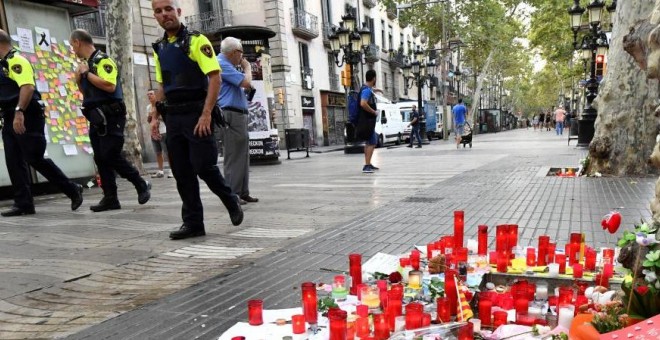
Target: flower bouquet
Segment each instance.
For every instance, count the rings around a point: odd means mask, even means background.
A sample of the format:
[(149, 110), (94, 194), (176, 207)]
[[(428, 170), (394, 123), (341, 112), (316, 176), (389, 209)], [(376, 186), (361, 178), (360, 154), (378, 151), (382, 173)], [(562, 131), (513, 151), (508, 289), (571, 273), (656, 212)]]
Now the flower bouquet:
[(623, 282), (621, 287), (625, 295), (623, 299), (625, 309), (632, 318), (640, 318), (645, 319), (660, 314), (660, 259), (660, 236), (658, 232), (659, 224), (648, 224), (643, 222), (635, 226), (633, 231), (625, 231), (618, 244), (622, 248), (618, 260), (624, 268), (629, 269), (630, 273)]

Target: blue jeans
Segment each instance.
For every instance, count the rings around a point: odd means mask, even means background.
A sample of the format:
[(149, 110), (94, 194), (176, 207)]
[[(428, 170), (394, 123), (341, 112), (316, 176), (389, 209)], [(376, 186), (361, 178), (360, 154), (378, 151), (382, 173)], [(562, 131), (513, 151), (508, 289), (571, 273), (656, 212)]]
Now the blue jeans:
[(556, 134), (559, 135), (563, 135), (563, 131), (564, 123), (562, 122), (556, 122)]
[(418, 145), (421, 146), (422, 144), (422, 140), (420, 134), (420, 129), (419, 125), (415, 126), (412, 126), (412, 128), (410, 134), (410, 138), (409, 136), (410, 141), (409, 145), (411, 146), (414, 144), (414, 140), (413, 137), (416, 137), (418, 141)]

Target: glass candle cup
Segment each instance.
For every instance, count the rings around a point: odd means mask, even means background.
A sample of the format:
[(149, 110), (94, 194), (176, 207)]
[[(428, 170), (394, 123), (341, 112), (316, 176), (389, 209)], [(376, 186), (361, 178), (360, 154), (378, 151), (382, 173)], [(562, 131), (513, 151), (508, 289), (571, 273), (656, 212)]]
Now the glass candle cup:
[(248, 320), (250, 325), (254, 326), (263, 325), (263, 301), (258, 299), (248, 300)]
[(367, 286), (363, 286), (361, 293), (361, 303), (366, 306), (370, 309), (376, 309), (380, 307), (380, 291), (377, 287)]
[(305, 333), (306, 329), (305, 320), (305, 316), (301, 314), (295, 314), (297, 315), (292, 315), (292, 333), (295, 334), (301, 334)]
[(338, 275), (334, 277), (331, 296), (337, 301), (342, 301), (346, 300), (348, 294), (348, 290), (346, 286), (345, 277), (342, 275)]

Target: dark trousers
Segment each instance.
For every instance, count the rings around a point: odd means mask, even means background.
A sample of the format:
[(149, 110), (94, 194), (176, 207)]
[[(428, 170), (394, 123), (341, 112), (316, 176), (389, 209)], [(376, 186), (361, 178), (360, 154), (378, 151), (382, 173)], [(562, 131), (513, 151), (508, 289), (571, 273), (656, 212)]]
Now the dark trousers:
[(414, 137), (416, 138), (418, 142), (418, 146), (421, 146), (422, 144), (422, 140), (420, 134), (420, 126), (418, 125), (414, 126), (412, 126), (409, 139), (410, 139), (409, 145), (411, 145), (411, 147), (414, 143)]
[[(50, 182), (58, 186), (62, 192), (71, 198), (75, 193), (76, 187), (52, 160), (44, 158), (46, 143), (44, 132), (45, 122), (43, 112), (37, 103), (32, 103), (24, 114), (24, 119), (26, 130), (25, 134), (19, 135), (14, 132), (13, 126), (14, 112), (5, 115), (5, 125), (2, 131), (2, 139), (4, 144), (5, 158), (8, 172), (14, 193), (14, 206), (23, 209), (32, 209), (34, 204), (30, 186), (31, 182), (28, 164), (40, 173)], [(5, 108), (3, 112), (8, 112), (14, 108)]]
[(171, 158), (170, 162), (172, 172), (177, 183), (177, 189), (182, 200), (182, 215), (183, 223), (191, 228), (204, 229), (203, 206), (201, 201), (198, 177), (205, 181), (210, 190), (219, 197), (228, 211), (232, 212), (238, 210), (238, 199), (227, 185), (217, 165), (217, 145), (213, 133), (205, 138), (194, 135), (194, 128), (199, 118), (198, 114), (168, 114), (166, 123), (167, 131), (167, 145)]
[(141, 189), (145, 184), (137, 169), (121, 154), (124, 143), (124, 129), (126, 121), (126, 117), (121, 115), (117, 116), (113, 116), (107, 115), (108, 122), (107, 129), (107, 133), (103, 136), (99, 136), (99, 130), (93, 126), (90, 127), (90, 140), (94, 153), (94, 158), (101, 180), (101, 186), (105, 196), (117, 196), (117, 188), (115, 172), (133, 184), (137, 189)]

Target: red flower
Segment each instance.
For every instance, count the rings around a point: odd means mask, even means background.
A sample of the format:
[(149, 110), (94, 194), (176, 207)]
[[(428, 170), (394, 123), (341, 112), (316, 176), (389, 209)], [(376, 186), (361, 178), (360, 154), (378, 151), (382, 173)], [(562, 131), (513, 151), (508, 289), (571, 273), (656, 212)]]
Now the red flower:
[(395, 271), (390, 274), (388, 280), (389, 278), (389, 282), (395, 284), (393, 283), (398, 283), (402, 281), (402, 275), (398, 272)]
[(635, 291), (642, 296), (643, 296), (647, 293), (649, 289), (648, 286), (637, 286), (636, 288), (635, 286)]

